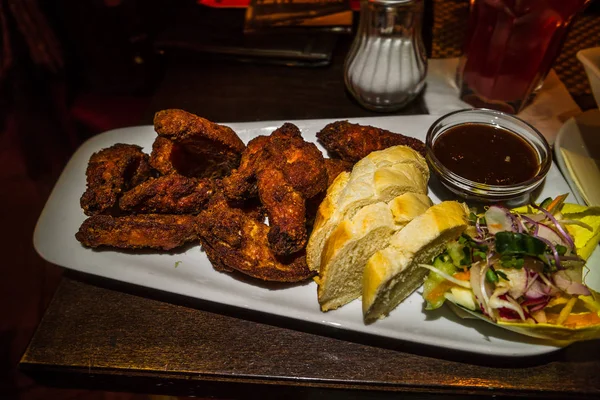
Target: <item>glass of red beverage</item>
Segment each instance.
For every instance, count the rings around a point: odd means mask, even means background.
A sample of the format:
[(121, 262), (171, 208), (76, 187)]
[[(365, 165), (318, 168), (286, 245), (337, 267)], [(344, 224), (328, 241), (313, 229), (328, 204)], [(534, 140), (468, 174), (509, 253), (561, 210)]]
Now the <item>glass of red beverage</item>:
[(484, 107), (517, 114), (530, 101), (548, 73), (559, 53), (568, 30), (574, 18), (592, 0), (471, 0), (469, 21), (463, 56), (459, 65), (457, 77), (461, 99), (475, 107)]

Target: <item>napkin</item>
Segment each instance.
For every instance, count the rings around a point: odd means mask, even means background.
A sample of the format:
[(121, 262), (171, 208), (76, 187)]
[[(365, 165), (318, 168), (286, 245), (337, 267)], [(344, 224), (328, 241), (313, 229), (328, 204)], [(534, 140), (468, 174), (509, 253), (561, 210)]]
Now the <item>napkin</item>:
[[(517, 116), (528, 122), (539, 130), (552, 146), (560, 128), (568, 119), (581, 113), (581, 110), (555, 72), (552, 69), (546, 78), (542, 87), (538, 92), (533, 102), (520, 112)], [(449, 112), (473, 107), (459, 99), (459, 89), (456, 84), (456, 72), (459, 60), (458, 58), (448, 58), (446, 59), (428, 59), (428, 73), (426, 79), (426, 87), (424, 95), (424, 101), (431, 115), (442, 115)]]
[(568, 120), (563, 126), (555, 143), (555, 151), (557, 163), (565, 175), (568, 173), (571, 179), (569, 183), (574, 193), (579, 194), (581, 199), (588, 205), (600, 207), (600, 110), (594, 108)]

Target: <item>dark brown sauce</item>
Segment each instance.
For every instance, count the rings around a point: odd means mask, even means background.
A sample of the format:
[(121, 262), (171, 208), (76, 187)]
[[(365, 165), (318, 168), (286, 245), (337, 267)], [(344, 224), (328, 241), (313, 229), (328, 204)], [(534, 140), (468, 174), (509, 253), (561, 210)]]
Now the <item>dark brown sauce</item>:
[(442, 133), (433, 146), (433, 153), (444, 166), (456, 174), (469, 180), (480, 183), (491, 185), (506, 185), (517, 184), (529, 180), (537, 174), (540, 165), (534, 148), (524, 140), (508, 130), (486, 124), (470, 123), (453, 127)]

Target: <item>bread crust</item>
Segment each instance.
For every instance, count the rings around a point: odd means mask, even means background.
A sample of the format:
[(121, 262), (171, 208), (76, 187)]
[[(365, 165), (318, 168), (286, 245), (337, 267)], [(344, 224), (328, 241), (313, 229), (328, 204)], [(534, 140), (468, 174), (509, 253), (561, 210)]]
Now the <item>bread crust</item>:
[(321, 255), (324, 248), (326, 239), (343, 218), (350, 218), (362, 207), (382, 201), (386, 202), (403, 193), (410, 192), (426, 194), (429, 177), (429, 170), (425, 160), (417, 151), (405, 146), (394, 146), (384, 150), (373, 152), (356, 164), (350, 173), (341, 173), (327, 190), (327, 195), (319, 207), (312, 232), (307, 245), (307, 264), (311, 270), (318, 271), (321, 265)]
[(431, 207), (423, 214), (415, 218), (391, 238), (388, 247), (374, 253), (368, 261), (364, 271), (362, 289), (362, 303), (364, 320), (368, 323), (384, 317), (422, 284), (427, 273), (426, 269), (417, 266), (421, 263), (429, 263), (445, 249), (447, 243), (458, 238), (467, 227), (469, 210), (465, 204), (457, 201), (445, 201)]
[(327, 311), (340, 307), (361, 296), (363, 271), (367, 261), (374, 252), (385, 247), (393, 234), (404, 227), (409, 221), (425, 212), (433, 204), (426, 194), (407, 192), (386, 203), (382, 202), (371, 204), (361, 209), (354, 217), (342, 220), (327, 239), (322, 254), (319, 276), (316, 280), (318, 284), (318, 298), (322, 311)]

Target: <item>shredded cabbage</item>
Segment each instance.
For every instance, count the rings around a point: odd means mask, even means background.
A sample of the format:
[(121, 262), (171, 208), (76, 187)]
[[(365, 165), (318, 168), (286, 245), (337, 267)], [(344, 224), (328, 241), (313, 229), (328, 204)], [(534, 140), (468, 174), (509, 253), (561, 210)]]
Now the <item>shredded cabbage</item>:
[(419, 264), (419, 267), (425, 268), (436, 273), (441, 276), (445, 279), (458, 285), (465, 288), (471, 288), (471, 285), (466, 281), (457, 279), (435, 267), (430, 265), (424, 264)]
[[(461, 305), (451, 291), (459, 288), (470, 289), (476, 302), (482, 312), (494, 321), (525, 321), (530, 324), (545, 323), (562, 324), (574, 309), (591, 309), (584, 301), (590, 293), (574, 270), (585, 262), (577, 255), (573, 239), (563, 225), (576, 225), (588, 229), (592, 228), (583, 222), (563, 218), (560, 209), (566, 196), (562, 195), (549, 202), (549, 210), (536, 205), (531, 205), (532, 214), (518, 213), (499, 206), (490, 206), (483, 215), (471, 215), (471, 226), (455, 245), (449, 246), (455, 253), (453, 259), (459, 259), (465, 253), (465, 259), (460, 261), (462, 267), (470, 269), (470, 281), (461, 280), (431, 265), (423, 264), (419, 266), (439, 275), (438, 280), (443, 278), (454, 285), (444, 289), (444, 297), (454, 303)], [(550, 309), (550, 315), (555, 315), (551, 308), (559, 304), (563, 305), (559, 319), (547, 317), (546, 310)]]

